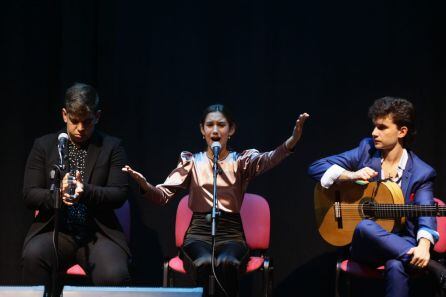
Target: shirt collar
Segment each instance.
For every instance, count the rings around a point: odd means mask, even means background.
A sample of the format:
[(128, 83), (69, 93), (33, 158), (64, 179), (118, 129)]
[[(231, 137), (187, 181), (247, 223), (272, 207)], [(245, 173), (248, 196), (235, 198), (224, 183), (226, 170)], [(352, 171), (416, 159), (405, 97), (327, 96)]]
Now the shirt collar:
[[(403, 152), (398, 165), (398, 169), (404, 170), (407, 164), (408, 158), (408, 154), (406, 149), (403, 149)], [(383, 163), (384, 159), (382, 156), (382, 154), (380, 154), (381, 156), (381, 164)]]
[[(403, 149), (403, 152), (399, 162), (397, 170), (397, 174), (396, 178), (400, 178), (402, 175), (406, 167), (408, 159), (408, 153), (406, 149)], [(381, 171), (381, 178), (383, 179), (387, 178), (386, 177), (382, 175), (384, 174), (382, 170)], [(384, 160), (381, 156), (381, 164), (382, 164)]]

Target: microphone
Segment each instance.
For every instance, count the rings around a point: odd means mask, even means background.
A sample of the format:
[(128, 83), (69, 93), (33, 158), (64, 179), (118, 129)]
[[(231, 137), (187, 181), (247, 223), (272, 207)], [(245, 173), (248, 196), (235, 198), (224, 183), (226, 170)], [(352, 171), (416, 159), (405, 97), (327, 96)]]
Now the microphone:
[(64, 150), (66, 146), (68, 141), (68, 137), (67, 133), (60, 133), (58, 136), (58, 147), (63, 150)]
[(211, 147), (213, 154), (214, 158), (214, 162), (217, 162), (218, 161), (218, 157), (220, 153), (221, 149), (221, 145), (218, 141), (214, 141), (211, 145)]
[(68, 140), (68, 136), (67, 133), (60, 133), (58, 136), (58, 150), (60, 161), (61, 168), (64, 169), (64, 164), (66, 148)]

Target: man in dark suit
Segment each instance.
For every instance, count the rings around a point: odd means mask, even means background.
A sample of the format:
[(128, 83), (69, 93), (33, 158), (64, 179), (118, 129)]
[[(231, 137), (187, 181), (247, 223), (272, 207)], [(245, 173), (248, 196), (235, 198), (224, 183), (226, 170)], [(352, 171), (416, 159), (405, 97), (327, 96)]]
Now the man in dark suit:
[[(66, 146), (66, 158), (67, 168), (72, 168), (71, 172), (63, 173), (61, 185), (60, 230), (58, 241), (59, 249), (58, 258), (59, 270), (61, 274), (74, 263), (78, 263), (91, 277), (95, 285), (120, 285), (128, 283), (130, 279), (128, 264), (130, 253), (125, 236), (113, 210), (121, 207), (127, 199), (128, 184), (127, 177), (120, 169), (126, 164), (126, 155), (119, 139), (95, 131), (95, 126), (100, 118), (99, 99), (95, 89), (87, 84), (76, 83), (67, 90), (65, 96), (65, 106), (62, 110), (62, 116), (67, 128), (60, 132), (68, 133), (68, 142)], [(23, 274), (23, 283), (30, 285), (45, 285), (49, 287), (52, 269), (55, 261), (52, 235), (54, 226), (54, 199), (50, 192), (50, 173), (54, 164), (58, 164), (58, 133), (53, 133), (36, 139), (26, 163), (24, 178), (24, 199), (27, 207), (39, 211), (25, 239), (22, 256)]]
[[(385, 97), (375, 101), (369, 110), (369, 115), (373, 121), (375, 127), (372, 133), (372, 138), (367, 138), (361, 141), (358, 147), (343, 153), (318, 160), (309, 166), (309, 175), (320, 182), (322, 186), (328, 188), (335, 182), (356, 181), (374, 181), (388, 179), (392, 180), (401, 187), (406, 203), (412, 203), (422, 205), (433, 205), (433, 185), (436, 174), (434, 169), (424, 162), (406, 147), (415, 133), (414, 120), (414, 107), (408, 100), (398, 98)], [(388, 232), (372, 220), (363, 220), (356, 226), (351, 247), (351, 257), (356, 261), (375, 266), (385, 265), (387, 282), (386, 289), (386, 296), (399, 297), (408, 297), (409, 293), (407, 267), (423, 268), (428, 265), (430, 258), (430, 249), (439, 237), (436, 228), (436, 220), (432, 217), (421, 217), (414, 219), (407, 219), (406, 228), (397, 234)]]

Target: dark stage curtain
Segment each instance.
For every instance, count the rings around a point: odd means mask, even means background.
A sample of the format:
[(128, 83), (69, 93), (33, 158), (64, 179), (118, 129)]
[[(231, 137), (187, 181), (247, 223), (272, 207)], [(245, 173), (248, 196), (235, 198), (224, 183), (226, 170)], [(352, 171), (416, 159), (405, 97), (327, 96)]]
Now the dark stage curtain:
[[(328, 296), (332, 294), (335, 250), (323, 242), (316, 230), (313, 215), (313, 182), (306, 176), (306, 167), (315, 159), (351, 148), (371, 132), (372, 126), (366, 111), (374, 99), (387, 95), (408, 98), (415, 103), (418, 113), (418, 138), (413, 150), (438, 170), (437, 196), (446, 198), (446, 146), (443, 136), (445, 128), (445, 22), (439, 5), (433, 1), (380, 0), (376, 1), (178, 1), (56, 0), (38, 1), (12, 0), (2, 2), (1, 16), (0, 64), (2, 120), (1, 173), (2, 188), (0, 214), (0, 283), (20, 284), (20, 257), (22, 241), (32, 219), (32, 211), (24, 209), (21, 193), (23, 168), (34, 138), (62, 127), (60, 111), (64, 90), (75, 81), (93, 84), (98, 89), (102, 102), (103, 116), (98, 128), (123, 139), (131, 165), (144, 172), (151, 183), (160, 183), (175, 166), (181, 150), (196, 152), (204, 147), (198, 127), (202, 110), (211, 103), (220, 102), (232, 107), (238, 126), (231, 148), (238, 150), (250, 148), (273, 149), (289, 136), (299, 113), (306, 111), (311, 114), (301, 142), (293, 155), (278, 167), (253, 181), (248, 191), (268, 197), (272, 210), (272, 232), (271, 253), (274, 259), (276, 296), (290, 296), (291, 291), (304, 296)], [(179, 198), (162, 209), (140, 199), (135, 190), (131, 197), (133, 220), (131, 245), (134, 255), (134, 280), (137, 285), (157, 286), (161, 284), (161, 265), (163, 258), (175, 255), (173, 232), (174, 214)]]

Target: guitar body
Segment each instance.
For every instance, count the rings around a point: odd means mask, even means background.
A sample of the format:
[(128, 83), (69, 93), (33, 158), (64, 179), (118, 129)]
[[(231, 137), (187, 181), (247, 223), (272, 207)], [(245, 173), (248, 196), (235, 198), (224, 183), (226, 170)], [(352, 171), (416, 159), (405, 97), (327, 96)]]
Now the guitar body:
[[(368, 216), (366, 211), (368, 203), (372, 202), (382, 204), (404, 204), (404, 198), (400, 187), (395, 183), (387, 181), (385, 182), (371, 182), (364, 185), (346, 182), (332, 185), (329, 189), (325, 189), (318, 183), (315, 189), (314, 196), (315, 211), (316, 221), (319, 232), (325, 241), (335, 246), (344, 246), (351, 243), (354, 231), (357, 224), (362, 220), (367, 218), (374, 219)], [(397, 226), (401, 225), (403, 219), (376, 219), (375, 221), (386, 230), (390, 232)]]

